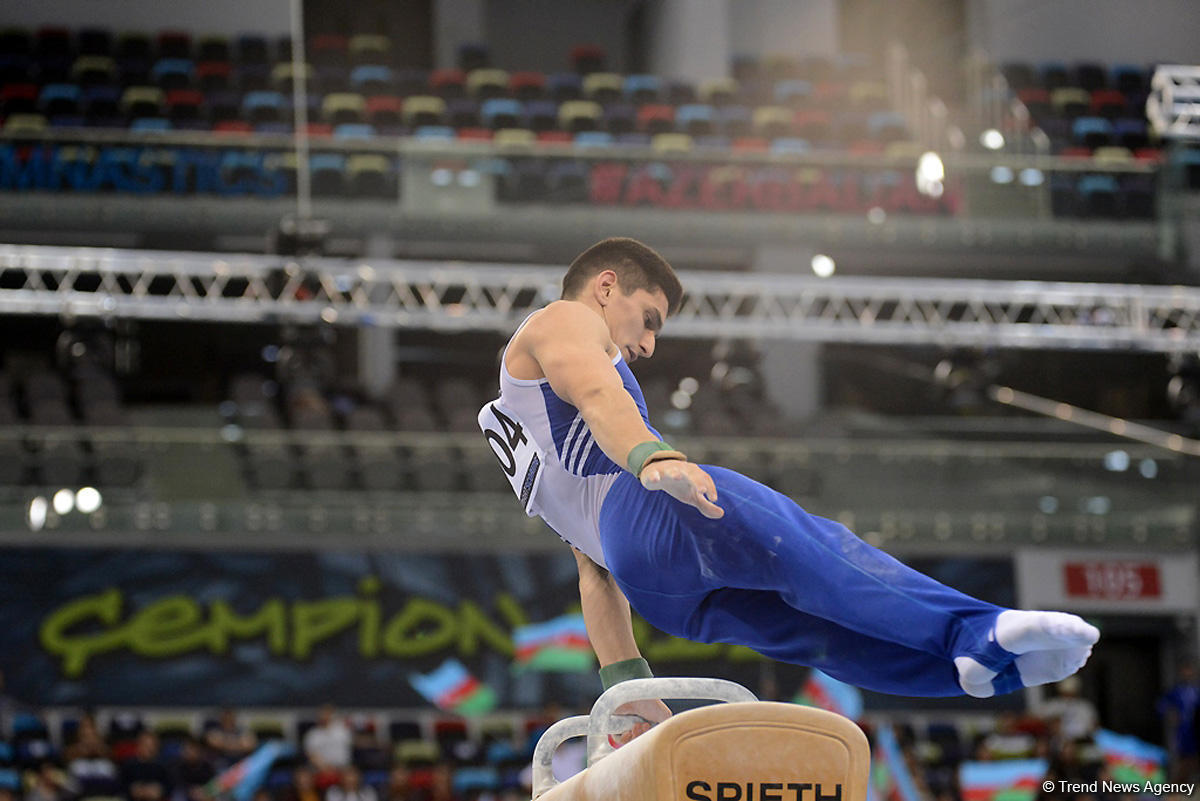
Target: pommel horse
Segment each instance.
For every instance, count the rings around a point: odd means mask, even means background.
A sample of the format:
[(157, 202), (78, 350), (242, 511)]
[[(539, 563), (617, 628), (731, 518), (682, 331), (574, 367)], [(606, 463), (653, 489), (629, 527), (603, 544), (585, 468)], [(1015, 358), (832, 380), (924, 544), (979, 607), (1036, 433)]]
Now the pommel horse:
[[(621, 682), (600, 695), (589, 714), (567, 718), (552, 725), (539, 740), (533, 756), (533, 801), (862, 801), (866, 800), (870, 757), (868, 742), (860, 728), (847, 718), (826, 711), (787, 703), (761, 702), (746, 688), (725, 680), (706, 678), (647, 678)], [(725, 701), (676, 714), (617, 750), (610, 746), (608, 736), (628, 729), (614, 710), (626, 702), (651, 698)], [(559, 784), (552, 772), (553, 753), (565, 739), (588, 736), (588, 768)]]

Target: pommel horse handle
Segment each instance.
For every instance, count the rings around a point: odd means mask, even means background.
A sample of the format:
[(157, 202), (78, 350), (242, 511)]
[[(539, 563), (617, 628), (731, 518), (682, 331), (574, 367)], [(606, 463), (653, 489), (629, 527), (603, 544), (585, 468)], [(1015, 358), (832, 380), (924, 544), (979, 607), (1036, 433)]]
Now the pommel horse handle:
[(594, 704), (589, 716), (576, 716), (564, 719), (552, 725), (541, 737), (535, 748), (533, 759), (533, 799), (537, 798), (558, 783), (553, 774), (552, 763), (554, 753), (562, 742), (573, 737), (588, 735), (588, 765), (592, 764), (614, 750), (608, 743), (608, 735), (623, 732), (630, 727), (617, 725), (624, 716), (615, 715), (615, 710), (623, 704), (633, 701), (651, 699), (687, 699), (732, 702), (751, 702), (759, 700), (752, 692), (741, 685), (723, 679), (686, 677), (664, 677), (635, 679), (619, 683), (603, 693)]

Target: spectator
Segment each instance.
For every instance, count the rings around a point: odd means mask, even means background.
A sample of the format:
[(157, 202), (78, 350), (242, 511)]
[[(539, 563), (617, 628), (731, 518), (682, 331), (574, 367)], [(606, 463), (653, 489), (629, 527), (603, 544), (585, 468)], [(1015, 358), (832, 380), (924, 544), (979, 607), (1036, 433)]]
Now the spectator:
[(334, 707), (330, 704), (325, 704), (319, 710), (317, 723), (305, 734), (303, 744), (305, 754), (315, 770), (315, 782), (319, 789), (326, 789), (339, 781), (341, 771), (352, 763), (352, 738), (350, 730), (342, 719), (335, 717)]
[(74, 785), (69, 776), (49, 760), (43, 760), (32, 775), (24, 797), (25, 801), (68, 801), (77, 795), (78, 788)]
[(67, 769), (73, 780), (78, 784), (82, 796), (113, 796), (119, 794), (122, 786), (117, 768), (112, 759), (109, 747), (100, 734), (94, 718), (89, 714), (81, 717), (74, 741), (66, 749)]
[(425, 801), (462, 801), (453, 791), (453, 773), (450, 764), (442, 762), (434, 766), (432, 770), (429, 791)]
[(375, 789), (368, 785), (363, 785), (361, 772), (351, 764), (342, 770), (340, 783), (329, 788), (327, 792), (325, 801), (378, 801), (378, 795)]
[(221, 711), (217, 722), (208, 727), (204, 736), (205, 742), (216, 758), (216, 768), (224, 769), (253, 752), (258, 744), (255, 734), (239, 724), (233, 709), (225, 706)]
[(1052, 723), (1056, 721), (1060, 743), (1066, 743), (1091, 737), (1097, 727), (1098, 716), (1094, 703), (1080, 696), (1080, 682), (1077, 676), (1070, 676), (1057, 683), (1058, 696), (1044, 703), (1039, 711), (1042, 716)]
[(177, 801), (208, 801), (209, 796), (204, 787), (216, 776), (215, 767), (198, 741), (189, 736), (183, 743), (179, 760), (175, 766), (173, 772)]
[(1158, 703), (1159, 713), (1165, 717), (1170, 733), (1169, 749), (1171, 757), (1172, 781), (1183, 782), (1192, 780), (1200, 769), (1200, 744), (1197, 737), (1196, 715), (1200, 710), (1200, 685), (1197, 680), (1197, 668), (1192, 662), (1179, 665), (1177, 683), (1161, 697)]
[(162, 801), (170, 796), (172, 787), (169, 773), (160, 756), (158, 738), (153, 732), (144, 731), (138, 736), (135, 758), (121, 766), (121, 776), (129, 801)]
[(317, 789), (315, 784), (312, 770), (304, 766), (293, 769), (291, 783), (282, 791), (280, 801), (322, 801), (322, 795)]
[(402, 764), (396, 764), (390, 771), (383, 801), (418, 801), (420, 795), (412, 784), (412, 776), (408, 767)]

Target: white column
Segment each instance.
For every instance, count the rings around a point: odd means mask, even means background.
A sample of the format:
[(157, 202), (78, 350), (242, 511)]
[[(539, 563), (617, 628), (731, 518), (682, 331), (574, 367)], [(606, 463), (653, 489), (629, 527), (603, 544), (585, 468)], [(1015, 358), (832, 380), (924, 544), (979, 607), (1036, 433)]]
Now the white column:
[[(360, 326), (357, 330), (357, 361), (359, 380), (371, 398), (380, 399), (395, 380), (397, 369), (396, 346), (396, 331), (390, 327)], [(373, 258), (391, 258), (394, 254), (394, 242), (387, 235), (376, 235), (368, 238), (366, 245), (366, 254), (369, 260)]]
[(485, 0), (435, 0), (433, 11), (434, 49), (434, 63), (437, 68), (452, 68), (457, 66), (457, 55), (459, 46), (465, 43), (486, 43), (485, 8)]
[(696, 81), (727, 76), (730, 71), (732, 53), (729, 34), (731, 4), (730, 0), (655, 0), (647, 7), (649, 32), (649, 72), (667, 78), (676, 78)]
[[(760, 364), (767, 398), (788, 420), (797, 421), (809, 418), (820, 409), (822, 377), (820, 366), (821, 345), (817, 343), (766, 341), (760, 345), (761, 360)], [(756, 272), (796, 274), (800, 271), (808, 271), (813, 252), (789, 248), (760, 247), (756, 252), (753, 267)]]
[(831, 55), (839, 52), (838, 0), (738, 0), (729, 4), (729, 19), (730, 37), (733, 55)]

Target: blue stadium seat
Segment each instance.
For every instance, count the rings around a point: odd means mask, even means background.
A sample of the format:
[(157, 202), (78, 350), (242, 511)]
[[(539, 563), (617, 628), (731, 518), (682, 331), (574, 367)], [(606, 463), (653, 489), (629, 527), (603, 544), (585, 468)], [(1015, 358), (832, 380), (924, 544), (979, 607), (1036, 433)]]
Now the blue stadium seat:
[(623, 94), (626, 101), (638, 105), (659, 102), (661, 94), (661, 81), (656, 75), (634, 74), (625, 77), (623, 83)]
[(255, 91), (245, 94), (242, 103), (242, 117), (252, 124), (268, 122), (277, 122), (283, 120), (286, 112), (286, 102), (282, 93), (275, 91)]
[(164, 58), (155, 63), (151, 71), (151, 77), (154, 83), (164, 90), (190, 88), (194, 82), (195, 66), (191, 59), (175, 58)]
[(770, 153), (774, 155), (802, 155), (812, 152), (812, 146), (807, 140), (795, 137), (780, 137), (771, 140), (770, 149)]
[(313, 195), (335, 196), (344, 194), (346, 182), (346, 156), (339, 153), (317, 153), (310, 157)]
[(457, 138), (454, 129), (448, 126), (434, 125), (424, 125), (416, 128), (413, 134), (415, 139), (423, 141), (440, 141), (453, 142)]
[(650, 147), (654, 137), (649, 133), (636, 132), (631, 132), (621, 133), (615, 137), (615, 144), (619, 146), (630, 147)]
[(484, 101), (481, 107), (480, 115), (484, 126), (493, 129), (522, 127), (525, 117), (523, 104), (516, 100), (505, 98), (495, 98)]
[(675, 116), (675, 124), (678, 131), (695, 137), (710, 135), (715, 127), (715, 112), (713, 107), (706, 104), (699, 104), (693, 103), (679, 106)]
[(1112, 144), (1114, 132), (1113, 124), (1107, 119), (1096, 117), (1079, 117), (1074, 120), (1071, 133), (1073, 140), (1078, 144), (1092, 149)]
[(547, 81), (547, 93), (552, 100), (559, 102), (582, 99), (582, 78), (576, 73), (555, 73), (548, 76)]
[(1126, 94), (1140, 92), (1144, 92), (1148, 87), (1146, 71), (1142, 66), (1128, 64), (1116, 64), (1111, 69), (1111, 85), (1116, 89)]
[(14, 768), (9, 768), (0, 768), (0, 787), (16, 793), (20, 791), (22, 787), (22, 782), (20, 772)]
[(576, 147), (609, 147), (614, 145), (615, 139), (613, 135), (606, 131), (581, 131), (574, 134), (573, 143)]
[(633, 132), (636, 128), (636, 119), (634, 107), (620, 102), (603, 107), (602, 115), (602, 125), (604, 129), (616, 136)]
[(895, 111), (880, 111), (871, 113), (867, 121), (868, 135), (874, 140), (884, 142), (899, 141), (907, 138), (908, 134), (905, 115)]
[(74, 115), (78, 113), (81, 107), (82, 91), (76, 84), (48, 84), (42, 87), (38, 100), (38, 107), (41, 113), (49, 117), (60, 115)]
[(363, 64), (352, 69), (349, 79), (353, 91), (363, 93), (377, 93), (390, 91), (394, 81), (393, 73), (390, 67), (373, 64)]
[(168, 119), (160, 117), (139, 117), (132, 120), (129, 127), (130, 130), (136, 132), (167, 132), (173, 129), (172, 122)]
[(1148, 125), (1144, 119), (1136, 118), (1120, 118), (1113, 121), (1113, 140), (1117, 143), (1132, 150), (1136, 150), (1147, 146), (1149, 141)]
[(558, 104), (549, 100), (535, 100), (527, 103), (525, 109), (527, 123), (531, 130), (538, 132), (555, 130), (558, 126)]
[(343, 123), (335, 126), (333, 130), (333, 135), (335, 139), (370, 139), (376, 136), (376, 131), (373, 125), (365, 123)]
[(1084, 175), (1078, 179), (1077, 191), (1082, 202), (1081, 211), (1084, 216), (1095, 217), (1111, 217), (1117, 215), (1120, 189), (1117, 179), (1111, 175)]
[(809, 81), (798, 79), (786, 79), (775, 82), (772, 92), (774, 103), (781, 105), (797, 105), (807, 102), (812, 94), (812, 85)]
[(461, 797), (466, 797), (483, 792), (489, 792), (498, 790), (500, 785), (500, 777), (495, 767), (460, 767), (453, 772), (452, 786), (455, 793)]
[(726, 105), (715, 110), (718, 122), (717, 128), (723, 135), (733, 138), (749, 135), (751, 128), (751, 113), (748, 108), (738, 105)]

